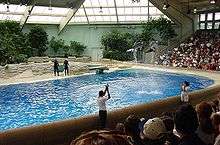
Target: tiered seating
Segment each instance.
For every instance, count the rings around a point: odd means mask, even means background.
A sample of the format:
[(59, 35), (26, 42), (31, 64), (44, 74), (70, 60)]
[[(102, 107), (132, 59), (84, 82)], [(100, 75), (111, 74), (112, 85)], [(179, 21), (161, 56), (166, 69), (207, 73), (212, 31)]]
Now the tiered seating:
[(218, 31), (199, 30), (192, 36), (187, 40), (179, 45), (179, 47), (175, 48), (170, 52), (161, 56), (160, 57), (159, 64), (176, 67), (193, 68), (207, 70), (212, 70), (219, 71), (220, 69), (220, 32)]

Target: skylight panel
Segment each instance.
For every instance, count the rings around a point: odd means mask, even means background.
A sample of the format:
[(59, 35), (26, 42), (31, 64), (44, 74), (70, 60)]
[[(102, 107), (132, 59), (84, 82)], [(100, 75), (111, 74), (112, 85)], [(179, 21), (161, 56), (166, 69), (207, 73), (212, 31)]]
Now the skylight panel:
[(49, 8), (51, 7), (36, 6), (35, 6), (32, 11), (31, 13), (34, 14), (39, 14), (37, 13), (52, 15), (62, 15), (60, 14), (65, 15), (66, 15), (69, 9), (67, 8), (61, 8), (53, 7)]
[(64, 17), (60, 17), (46, 16), (30, 16), (28, 19), (28, 23), (36, 23), (34, 22), (39, 23), (49, 23), (47, 24), (54, 23), (59, 23), (62, 19)]
[(22, 16), (23, 15), (15, 15), (5, 14), (1, 14), (0, 16), (0, 20), (11, 20), (19, 22), (21, 20)]

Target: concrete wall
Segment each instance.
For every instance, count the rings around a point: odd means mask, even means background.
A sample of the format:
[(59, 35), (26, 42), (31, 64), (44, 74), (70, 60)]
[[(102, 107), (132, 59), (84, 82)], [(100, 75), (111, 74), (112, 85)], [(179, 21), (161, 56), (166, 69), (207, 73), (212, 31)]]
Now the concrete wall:
[[(56, 122), (51, 123), (43, 125), (23, 128), (6, 131), (0, 133), (0, 145), (62, 145), (69, 145), (72, 139), (78, 136), (84, 131), (86, 131), (98, 128), (98, 115), (91, 115), (75, 119)], [(109, 128), (115, 127), (116, 123), (124, 121), (127, 116), (134, 113), (139, 117), (151, 118), (156, 116), (160, 116), (162, 112), (166, 112), (175, 111), (177, 107), (181, 104), (179, 96), (175, 97), (172, 97), (164, 100), (156, 101), (152, 103), (149, 103), (132, 106), (126, 108), (120, 109), (114, 111), (108, 112), (108, 118), (107, 123)], [(206, 101), (210, 101), (218, 96), (220, 92), (220, 85), (216, 86), (197, 91), (190, 93), (189, 97), (191, 104), (195, 105), (204, 100)]]
[[(102, 35), (106, 32), (110, 32), (110, 31), (115, 29), (119, 30), (123, 32), (136, 33), (140, 33), (142, 29), (142, 26), (140, 25), (131, 26), (125, 25), (92, 25), (94, 26), (88, 25), (70, 25), (66, 26), (62, 32), (58, 35), (58, 25), (41, 25), (45, 30), (48, 34), (49, 41), (53, 35), (55, 37), (57, 38), (65, 40), (65, 41), (68, 45), (69, 41), (77, 41), (87, 46), (87, 50), (85, 50), (85, 55), (91, 56), (93, 61), (99, 60), (102, 55), (102, 50), (100, 50), (101, 44), (101, 40), (100, 42)], [(23, 29), (23, 32), (29, 32), (30, 28), (34, 25), (25, 25)]]
[[(71, 41), (77, 41), (87, 46), (87, 48), (84, 53), (86, 53), (83, 55), (90, 56), (91, 56), (92, 60), (95, 61), (99, 61), (102, 57), (102, 49), (99, 49), (102, 47), (101, 42), (101, 38), (104, 33), (109, 32), (115, 29), (123, 32), (136, 33), (141, 33), (142, 31), (142, 26), (140, 25), (132, 25), (134, 26), (128, 25), (78, 25), (70, 25), (66, 26), (64, 30), (58, 36), (58, 25), (41, 25), (45, 30), (48, 34), (49, 41), (53, 35), (56, 38), (65, 40), (67, 44)], [(175, 31), (178, 35), (174, 40), (173, 38), (172, 42), (177, 43), (181, 40), (181, 30), (179, 26), (175, 25), (174, 26)], [(24, 29), (23, 30), (25, 33), (28, 32), (33, 25), (25, 25)], [(48, 49), (49, 53), (53, 53), (53, 50), (49, 50)]]

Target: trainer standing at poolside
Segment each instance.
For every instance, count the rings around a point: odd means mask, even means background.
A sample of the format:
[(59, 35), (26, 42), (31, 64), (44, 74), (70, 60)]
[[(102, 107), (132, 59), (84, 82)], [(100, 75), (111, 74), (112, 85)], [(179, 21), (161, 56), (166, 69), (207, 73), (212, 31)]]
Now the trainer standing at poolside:
[(188, 95), (190, 83), (186, 81), (185, 80), (181, 86), (181, 102), (184, 103), (188, 103), (189, 101), (189, 96)]
[[(108, 84), (105, 86), (105, 90), (103, 91), (104, 90), (99, 91), (99, 97), (98, 95), (97, 101), (99, 108), (99, 114), (100, 124), (101, 128), (105, 128), (106, 124), (107, 117), (106, 102), (106, 101), (110, 99), (110, 95), (109, 91)], [(107, 91), (107, 95), (106, 97), (106, 93)]]

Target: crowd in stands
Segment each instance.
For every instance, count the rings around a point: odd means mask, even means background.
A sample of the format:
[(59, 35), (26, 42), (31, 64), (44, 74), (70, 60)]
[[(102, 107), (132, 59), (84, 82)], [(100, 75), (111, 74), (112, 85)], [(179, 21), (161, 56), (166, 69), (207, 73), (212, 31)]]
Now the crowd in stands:
[(170, 51), (166, 54), (161, 55), (158, 62), (156, 63), (168, 66), (180, 67), (189, 68), (193, 68), (207, 70), (212, 70), (219, 71), (220, 69), (220, 32), (218, 31), (199, 30), (197, 31), (196, 31), (194, 35), (189, 38), (183, 43), (182, 43), (177, 47)]
[(220, 145), (220, 124), (219, 101), (217, 100), (210, 102), (206, 102), (204, 101), (194, 107), (188, 103), (185, 103), (178, 108), (175, 112), (169, 113), (165, 113), (161, 114), (161, 117), (157, 117), (150, 119), (138, 118), (137, 116), (133, 115), (128, 116), (123, 123), (117, 123), (115, 130), (95, 130), (85, 133), (81, 135), (77, 138), (72, 141), (71, 145)]

